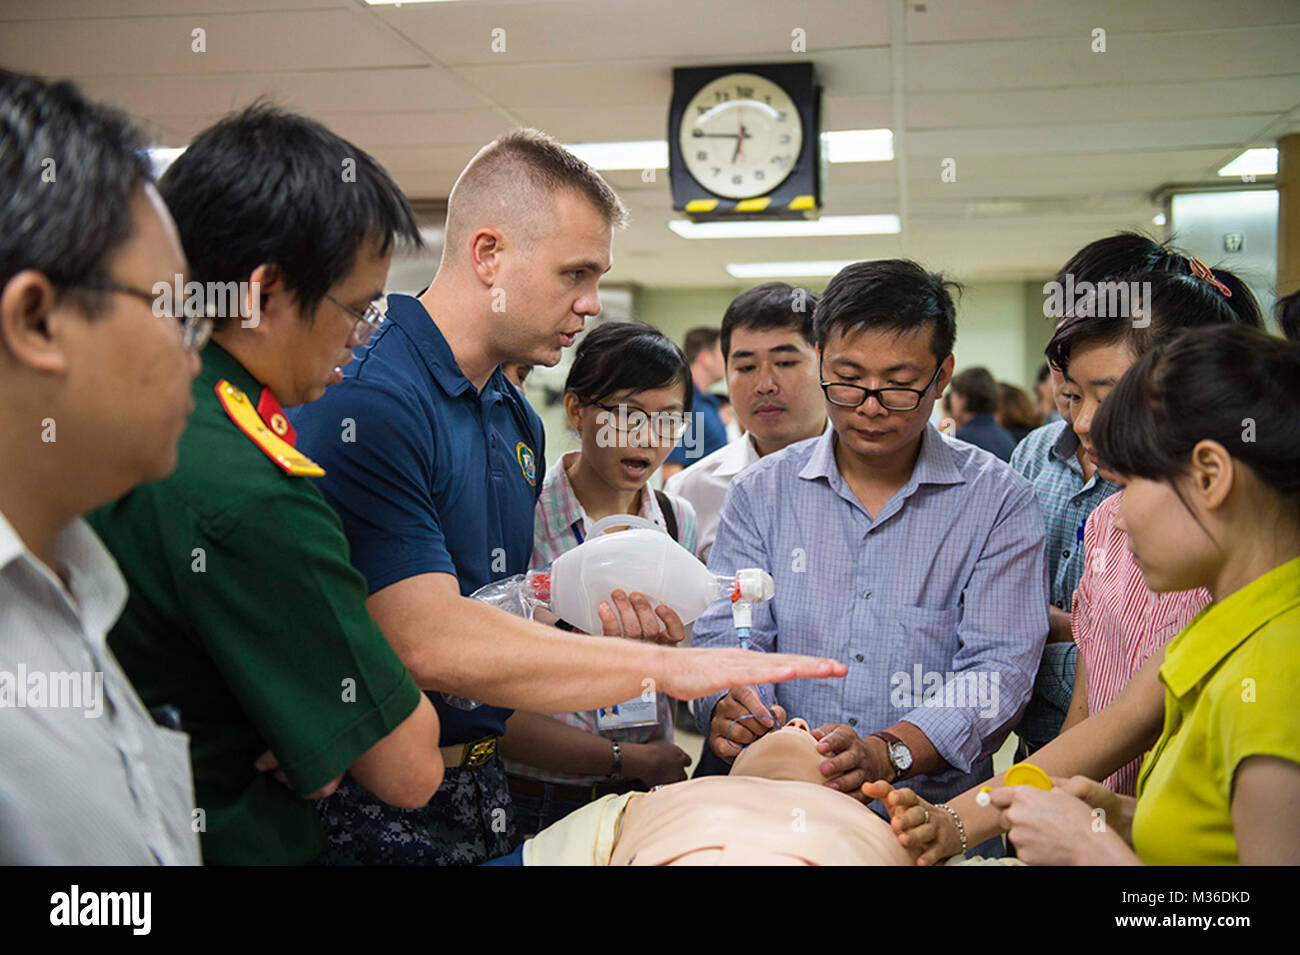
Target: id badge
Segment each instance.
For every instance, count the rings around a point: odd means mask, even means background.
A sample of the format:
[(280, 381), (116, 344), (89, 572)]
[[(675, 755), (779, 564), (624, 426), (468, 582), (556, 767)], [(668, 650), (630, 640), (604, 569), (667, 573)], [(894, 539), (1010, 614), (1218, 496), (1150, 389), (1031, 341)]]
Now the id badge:
[(598, 730), (626, 729), (633, 727), (658, 725), (657, 694), (651, 694), (649, 700), (644, 699), (641, 694), (628, 701), (597, 710)]

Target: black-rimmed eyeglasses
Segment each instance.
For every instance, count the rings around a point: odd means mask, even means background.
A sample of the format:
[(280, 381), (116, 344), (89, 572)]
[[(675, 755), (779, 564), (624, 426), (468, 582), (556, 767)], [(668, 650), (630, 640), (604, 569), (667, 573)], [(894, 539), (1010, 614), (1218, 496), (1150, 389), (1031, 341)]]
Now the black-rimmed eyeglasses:
[(933, 376), (923, 389), (892, 387), (881, 389), (872, 389), (848, 383), (822, 380), (820, 384), (827, 399), (830, 403), (840, 407), (851, 408), (860, 407), (869, 397), (874, 397), (884, 409), (892, 411), (910, 411), (916, 409), (925, 395), (934, 384), (943, 365), (942, 359)]

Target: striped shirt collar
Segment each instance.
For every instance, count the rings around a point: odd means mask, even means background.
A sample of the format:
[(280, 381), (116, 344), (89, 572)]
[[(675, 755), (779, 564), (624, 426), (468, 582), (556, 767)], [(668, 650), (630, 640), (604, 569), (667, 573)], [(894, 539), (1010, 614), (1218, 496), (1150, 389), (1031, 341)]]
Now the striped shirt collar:
[[(565, 453), (546, 473), (539, 498), (535, 531), (551, 540), (571, 534), (575, 523), (581, 528), (585, 539), (591, 523), (578, 500), (567, 475), (566, 466), (572, 463), (581, 452), (576, 450)], [(643, 486), (640, 495), (639, 515), (661, 526), (665, 523), (656, 495), (648, 491), (648, 486)]]

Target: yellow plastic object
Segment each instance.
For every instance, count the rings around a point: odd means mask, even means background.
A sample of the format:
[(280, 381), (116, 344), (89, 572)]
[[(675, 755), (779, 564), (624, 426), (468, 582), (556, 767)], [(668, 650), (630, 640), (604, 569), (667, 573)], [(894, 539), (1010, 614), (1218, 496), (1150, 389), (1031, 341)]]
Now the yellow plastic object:
[(1021, 762), (1010, 767), (1005, 774), (1004, 781), (1005, 786), (1028, 785), (1046, 791), (1051, 790), (1053, 786), (1047, 774), (1040, 767), (1028, 762)]

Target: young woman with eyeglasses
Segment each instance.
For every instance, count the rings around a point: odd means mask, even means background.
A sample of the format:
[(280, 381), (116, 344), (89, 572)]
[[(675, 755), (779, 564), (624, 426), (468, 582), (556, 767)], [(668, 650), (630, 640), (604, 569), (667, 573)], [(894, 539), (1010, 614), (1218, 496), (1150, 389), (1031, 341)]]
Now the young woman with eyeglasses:
[[(653, 489), (648, 482), (683, 435), (693, 395), (689, 369), (678, 346), (654, 328), (641, 322), (609, 322), (592, 329), (578, 346), (565, 384), (564, 405), (568, 423), (580, 436), (581, 448), (563, 455), (546, 473), (536, 511), (533, 567), (543, 566), (587, 539), (595, 522), (617, 514), (637, 515), (662, 527), (690, 552), (695, 548), (696, 516), (689, 502)], [(672, 743), (673, 727), (668, 698), (650, 693), (647, 699), (607, 710), (547, 715), (516, 711), (500, 744), (509, 776), (518, 834), (532, 835), (596, 797), (685, 779), (689, 757)], [(652, 630), (655, 623), (650, 605), (639, 597), (631, 604)], [(616, 620), (613, 608), (603, 606), (600, 614), (610, 622)]]

